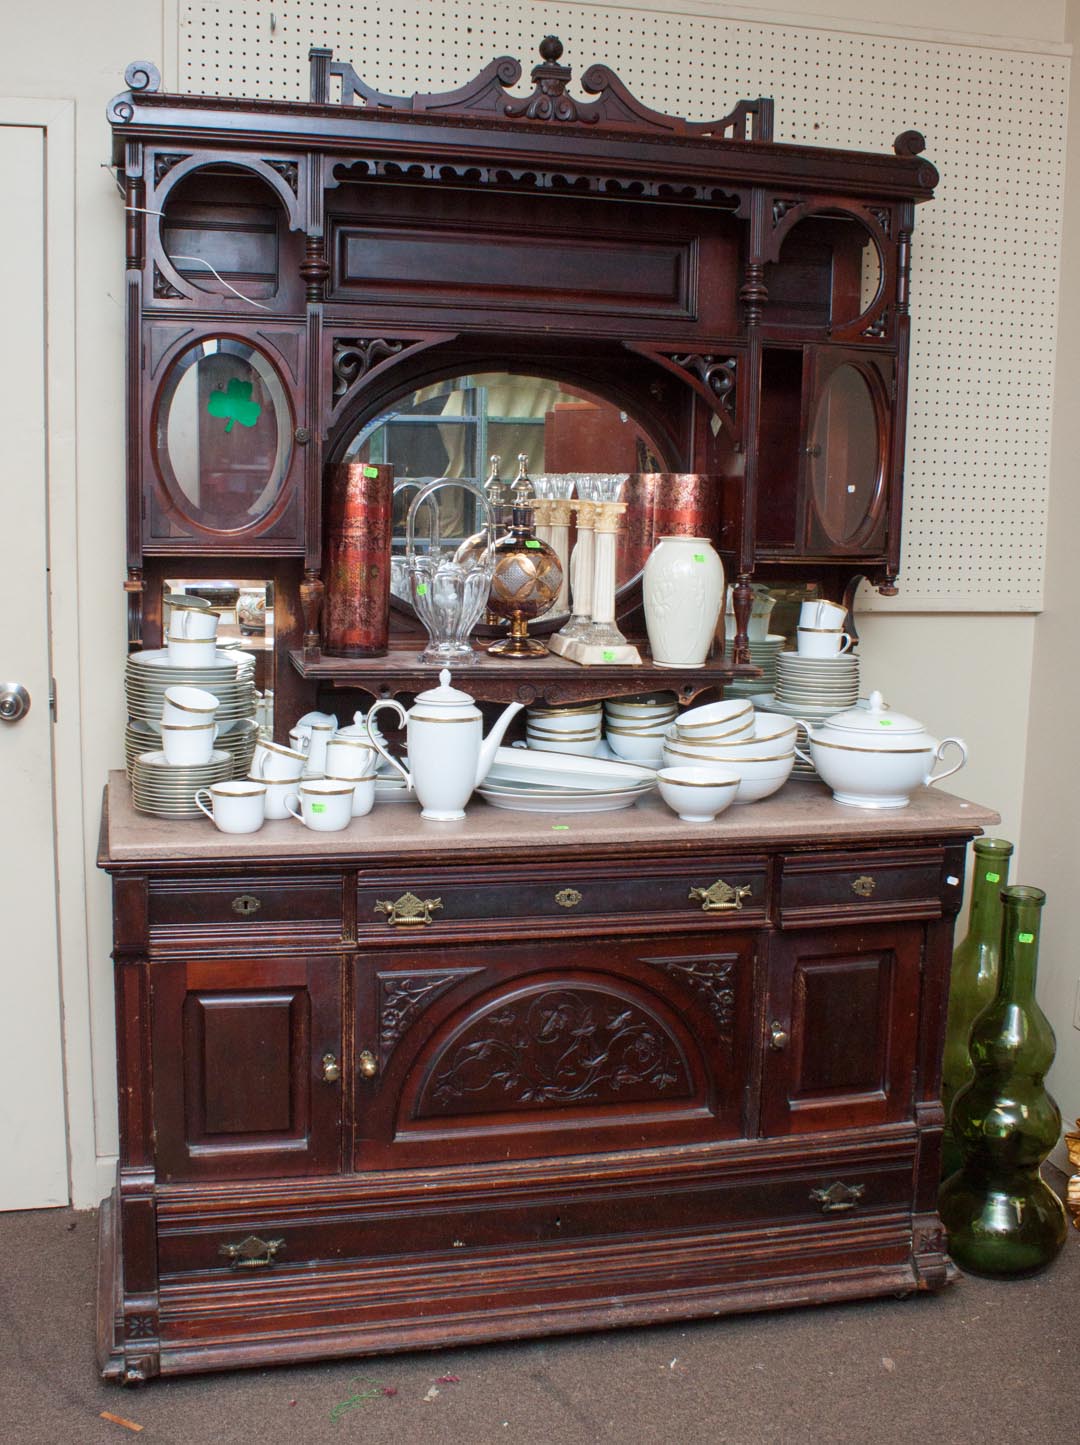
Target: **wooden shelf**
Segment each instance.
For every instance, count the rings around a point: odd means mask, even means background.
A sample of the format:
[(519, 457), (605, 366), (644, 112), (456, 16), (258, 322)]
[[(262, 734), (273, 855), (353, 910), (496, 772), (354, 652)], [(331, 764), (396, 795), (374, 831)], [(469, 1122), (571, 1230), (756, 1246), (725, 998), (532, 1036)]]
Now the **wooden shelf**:
[[(660, 667), (647, 660), (640, 665), (584, 667), (554, 655), (533, 659), (512, 660), (492, 657), (477, 651), (472, 662), (453, 668), (455, 682), (479, 701), (559, 704), (663, 689), (676, 693), (684, 705), (709, 689), (719, 689), (736, 678), (759, 678), (761, 670), (749, 665), (736, 666), (719, 658), (699, 668)], [(417, 693), (437, 685), (438, 666), (417, 663), (418, 648), (393, 651), (383, 657), (367, 659), (328, 657), (316, 649), (290, 651), (290, 661), (303, 678), (343, 689), (360, 689), (378, 698)]]

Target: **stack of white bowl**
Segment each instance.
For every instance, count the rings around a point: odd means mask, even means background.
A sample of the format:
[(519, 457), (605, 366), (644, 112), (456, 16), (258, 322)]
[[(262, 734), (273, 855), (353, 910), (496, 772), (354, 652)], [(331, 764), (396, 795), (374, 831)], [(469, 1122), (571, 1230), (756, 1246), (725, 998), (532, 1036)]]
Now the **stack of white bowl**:
[(732, 699), (691, 709), (668, 728), (664, 741), (663, 760), (665, 768), (709, 765), (734, 772), (740, 779), (734, 802), (739, 803), (757, 801), (777, 791), (790, 776), (793, 768), (797, 725), (792, 718), (776, 713), (756, 712), (750, 699)]
[(660, 765), (665, 734), (678, 713), (678, 703), (674, 694), (661, 692), (654, 694), (630, 696), (605, 700), (604, 706), (606, 743), (616, 758), (647, 765)]
[(526, 711), (526, 736), (529, 749), (541, 751), (558, 752), (587, 757), (594, 755), (601, 740), (602, 728), (602, 711), (600, 702), (582, 702), (561, 706), (533, 706)]

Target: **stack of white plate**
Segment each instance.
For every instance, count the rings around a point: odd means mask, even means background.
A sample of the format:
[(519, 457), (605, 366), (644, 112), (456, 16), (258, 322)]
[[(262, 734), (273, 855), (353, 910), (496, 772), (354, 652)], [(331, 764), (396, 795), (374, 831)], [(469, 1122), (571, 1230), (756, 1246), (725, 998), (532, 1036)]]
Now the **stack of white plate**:
[(559, 707), (530, 707), (526, 714), (526, 735), (529, 748), (540, 751), (563, 752), (585, 757), (593, 756), (601, 739), (602, 723), (602, 711), (600, 702), (581, 702)]
[(678, 703), (674, 693), (658, 692), (653, 694), (646, 694), (609, 699), (604, 702), (605, 738), (609, 750), (618, 758), (647, 765), (660, 765), (664, 734), (677, 715)]
[(778, 710), (797, 715), (808, 707), (819, 710), (826, 709), (825, 716), (854, 706), (859, 694), (859, 658), (849, 653), (827, 658), (806, 657), (795, 652), (786, 652), (779, 655), (777, 681), (774, 694)]
[[(773, 692), (777, 674), (777, 660), (785, 645), (786, 640), (783, 634), (769, 634), (766, 638), (759, 640), (750, 639), (749, 644), (750, 662), (762, 670), (761, 679), (738, 679), (725, 686), (725, 697), (749, 697)], [(732, 659), (732, 644), (730, 638), (727, 643), (725, 657), (729, 663)]]
[[(231, 778), (242, 778), (248, 776), (258, 736), (257, 723), (252, 717), (221, 723), (214, 747), (229, 754), (231, 759)], [(135, 759), (143, 752), (161, 750), (161, 723), (133, 719), (128, 722), (125, 737), (125, 755), (128, 778), (132, 781)]]
[(202, 816), (195, 802), (196, 791), (231, 777), (232, 757), (228, 752), (220, 749), (213, 752), (209, 762), (203, 765), (169, 765), (162, 751), (147, 751), (134, 758), (131, 783), (134, 806), (137, 811), (161, 817), (189, 818)]
[(511, 748), (499, 748), (493, 766), (476, 792), (494, 807), (518, 811), (558, 813), (614, 811), (627, 808), (656, 787), (655, 772), (650, 768), (580, 756)]
[(156, 649), (133, 654), (128, 658), (125, 675), (125, 685), (129, 716), (140, 721), (160, 722), (166, 689), (176, 685), (193, 686), (210, 692), (220, 700), (215, 720), (222, 723), (255, 716), (256, 698), (250, 668), (241, 664), (248, 655), (218, 651), (213, 665), (208, 667), (178, 667), (169, 663), (167, 649)]

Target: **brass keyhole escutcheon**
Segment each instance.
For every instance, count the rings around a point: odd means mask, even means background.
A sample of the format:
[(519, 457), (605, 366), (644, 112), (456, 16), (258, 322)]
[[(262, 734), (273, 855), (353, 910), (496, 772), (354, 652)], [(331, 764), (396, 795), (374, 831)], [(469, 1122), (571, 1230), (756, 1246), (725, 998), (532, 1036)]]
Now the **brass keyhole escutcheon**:
[(248, 918), (254, 915), (261, 907), (261, 901), (255, 896), (248, 894), (242, 894), (233, 900), (231, 907), (233, 912), (244, 918)]
[(582, 900), (583, 896), (578, 890), (571, 888), (565, 888), (556, 893), (555, 898), (556, 903), (562, 908), (569, 909), (576, 907)]
[(324, 1081), (330, 1083), (336, 1082), (340, 1079), (341, 1071), (340, 1066), (334, 1054), (328, 1052), (322, 1056), (321, 1065), (321, 1076)]
[(852, 891), (857, 895), (864, 898), (869, 898), (874, 893), (876, 886), (876, 881), (871, 875), (860, 875), (854, 879), (851, 885)]
[(374, 1054), (369, 1050), (365, 1049), (358, 1055), (358, 1065), (361, 1075), (366, 1078), (372, 1078), (377, 1074), (378, 1068), (377, 1060)]

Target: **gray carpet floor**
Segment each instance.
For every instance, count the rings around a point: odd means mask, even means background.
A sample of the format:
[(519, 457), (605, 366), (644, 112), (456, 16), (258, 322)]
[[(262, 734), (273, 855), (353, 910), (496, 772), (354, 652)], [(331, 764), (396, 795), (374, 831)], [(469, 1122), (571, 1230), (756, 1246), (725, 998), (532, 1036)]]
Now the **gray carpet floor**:
[[(1077, 1440), (1080, 1430), (1080, 1233), (1071, 1229), (1067, 1247), (1051, 1270), (1031, 1280), (995, 1284), (967, 1276), (940, 1297), (863, 1303), (461, 1350), (161, 1381), (130, 1391), (100, 1383), (94, 1361), (96, 1217), (88, 1213), (48, 1211), (0, 1215), (0, 1442), (4, 1445), (123, 1445), (126, 1440), (162, 1445), (358, 1442), (369, 1445), (588, 1445), (609, 1440), (638, 1445), (1016, 1445)], [(106, 1410), (144, 1427), (140, 1434), (99, 1417)]]

